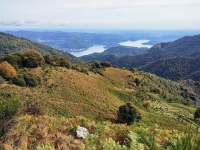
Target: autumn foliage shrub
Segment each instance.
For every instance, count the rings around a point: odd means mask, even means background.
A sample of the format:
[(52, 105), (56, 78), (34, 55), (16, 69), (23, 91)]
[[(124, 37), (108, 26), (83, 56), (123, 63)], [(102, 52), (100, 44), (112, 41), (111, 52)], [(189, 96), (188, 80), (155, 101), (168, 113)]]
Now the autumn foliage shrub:
[(24, 52), (23, 57), (24, 55), (24, 60), (25, 66), (31, 68), (35, 68), (42, 65), (44, 62), (44, 58), (41, 53), (40, 53), (37, 51), (33, 49), (28, 49)]
[(8, 80), (14, 77), (15, 75), (16, 77), (16, 71), (13, 66), (6, 61), (5, 61), (1, 63), (0, 64), (0, 75), (4, 78)]

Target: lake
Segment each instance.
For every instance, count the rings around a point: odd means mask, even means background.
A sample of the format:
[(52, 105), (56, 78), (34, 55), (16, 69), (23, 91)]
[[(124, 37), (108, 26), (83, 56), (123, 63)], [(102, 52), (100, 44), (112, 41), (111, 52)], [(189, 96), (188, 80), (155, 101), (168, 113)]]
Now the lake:
[(105, 50), (104, 45), (95, 45), (91, 47), (84, 51), (75, 52), (71, 52), (71, 54), (77, 57), (81, 57), (82, 56), (91, 54), (95, 52), (100, 53), (104, 51)]
[[(72, 52), (70, 52), (71, 54), (77, 57), (81, 57), (82, 56), (91, 54), (96, 52), (99, 53), (103, 52), (105, 50), (104, 46), (105, 48), (105, 45), (95, 45), (91, 47), (86, 50), (82, 51)], [(141, 48), (139, 47), (144, 47), (151, 48), (152, 46), (153, 45), (149, 45), (143, 44), (149, 42), (149, 40), (144, 40), (130, 41), (131, 40), (119, 43), (119, 45), (127, 46), (136, 47)]]
[(139, 48), (144, 47), (151, 48), (152, 46), (153, 45), (149, 45), (143, 44), (148, 42), (151, 40), (144, 40), (130, 41), (131, 40), (119, 43), (121, 45), (125, 46), (138, 47)]

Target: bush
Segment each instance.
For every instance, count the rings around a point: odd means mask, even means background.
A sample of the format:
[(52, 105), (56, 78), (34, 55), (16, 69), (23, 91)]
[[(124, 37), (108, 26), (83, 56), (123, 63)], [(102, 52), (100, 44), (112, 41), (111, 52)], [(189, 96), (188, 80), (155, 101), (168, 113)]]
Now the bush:
[(133, 124), (135, 120), (137, 122), (142, 118), (140, 114), (136, 108), (132, 103), (127, 103), (124, 105), (120, 106), (117, 114), (118, 116), (118, 121), (121, 123), (127, 123), (129, 125)]
[(148, 109), (152, 107), (152, 105), (151, 100), (146, 100), (145, 102), (144, 100), (143, 106)]
[(3, 60), (8, 62), (9, 63), (16, 69), (22, 68), (23, 66), (23, 55), (19, 53), (13, 53), (15, 54), (10, 54), (4, 57)]
[(138, 87), (141, 82), (139, 78), (135, 78), (135, 82)]
[(45, 110), (43, 106), (42, 108), (42, 105), (37, 102), (33, 102), (27, 101), (25, 104), (25, 113), (32, 115), (44, 115), (45, 114)]
[(4, 135), (3, 134), (7, 131), (8, 131), (8, 126), (9, 128), (10, 124), (9, 120), (16, 114), (20, 104), (19, 100), (14, 97), (14, 95), (8, 94), (4, 94), (4, 98), (1, 97), (0, 100), (0, 137)]
[(194, 113), (194, 119), (199, 119), (200, 117), (200, 106), (198, 107), (197, 107), (196, 111)]
[(112, 67), (112, 64), (110, 62), (106, 61), (105, 62), (101, 62), (100, 65), (103, 67)]
[(35, 87), (40, 84), (41, 84), (41, 78), (35, 75), (28, 73), (26, 74), (24, 74), (24, 79), (26, 83), (26, 85), (31, 87)]
[(24, 56), (23, 54), (24, 58), (25, 66), (31, 68), (35, 68), (42, 65), (44, 63), (44, 59), (42, 55), (42, 54), (37, 51), (33, 49), (28, 49), (24, 52)]
[(71, 64), (65, 59), (63, 58), (58, 59), (60, 60), (60, 66), (65, 67), (70, 69), (71, 68)]
[(50, 55), (48, 54), (44, 56), (45, 63), (52, 65), (59, 66), (60, 64), (60, 62), (59, 58), (53, 55)]
[(26, 86), (26, 81), (25, 83), (24, 76), (22, 75), (18, 75), (16, 76), (12, 79), (12, 83), (18, 85), (18, 86), (22, 86), (22, 87)]
[(14, 77), (15, 75), (16, 77), (16, 71), (13, 66), (6, 61), (5, 61), (1, 63), (0, 64), (0, 75), (4, 78), (8, 80)]

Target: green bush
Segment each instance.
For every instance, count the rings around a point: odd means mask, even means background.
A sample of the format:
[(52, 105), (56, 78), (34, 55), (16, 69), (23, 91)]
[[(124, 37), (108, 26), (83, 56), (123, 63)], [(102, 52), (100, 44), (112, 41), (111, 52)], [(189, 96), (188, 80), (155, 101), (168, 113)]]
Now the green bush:
[(3, 56), (3, 60), (8, 62), (10, 64), (16, 69), (22, 68), (23, 66), (23, 55), (19, 53), (13, 53), (15, 54), (10, 54), (4, 57)]
[(133, 124), (136, 120), (137, 123), (141, 118), (142, 120), (142, 118), (140, 114), (134, 105), (130, 102), (128, 103), (127, 103), (119, 107), (118, 114), (117, 112), (118, 117), (118, 121), (121, 123), (127, 123), (129, 125)]
[(22, 75), (18, 75), (16, 76), (12, 79), (12, 83), (16, 85), (24, 87), (25, 85), (26, 87), (26, 81), (25, 83), (24, 76)]
[(200, 106), (198, 107), (197, 107), (196, 111), (194, 113), (194, 119), (199, 119), (200, 117)]
[(65, 59), (63, 58), (58, 59), (60, 60), (60, 66), (68, 68), (71, 68), (71, 64)]
[(101, 62), (100, 65), (103, 67), (112, 67), (112, 64), (110, 62), (106, 61), (105, 62)]
[(10, 124), (9, 120), (16, 114), (20, 104), (19, 100), (14, 97), (15, 96), (11, 94), (7, 94), (3, 93), (3, 98), (1, 95), (0, 100), (0, 137), (4, 134), (5, 134), (6, 131), (8, 131), (8, 126), (9, 128)]
[(41, 78), (35, 75), (28, 73), (26, 74), (24, 74), (24, 79), (26, 83), (27, 86), (34, 87), (39, 86), (37, 85), (41, 84)]

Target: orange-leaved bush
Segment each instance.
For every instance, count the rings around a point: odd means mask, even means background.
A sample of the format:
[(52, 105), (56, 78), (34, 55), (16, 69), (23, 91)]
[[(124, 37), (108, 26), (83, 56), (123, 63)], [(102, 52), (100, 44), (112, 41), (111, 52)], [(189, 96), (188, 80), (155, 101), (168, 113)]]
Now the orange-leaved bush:
[(14, 77), (15, 75), (16, 77), (16, 71), (13, 66), (6, 61), (4, 61), (0, 63), (0, 75), (4, 78), (8, 80)]

